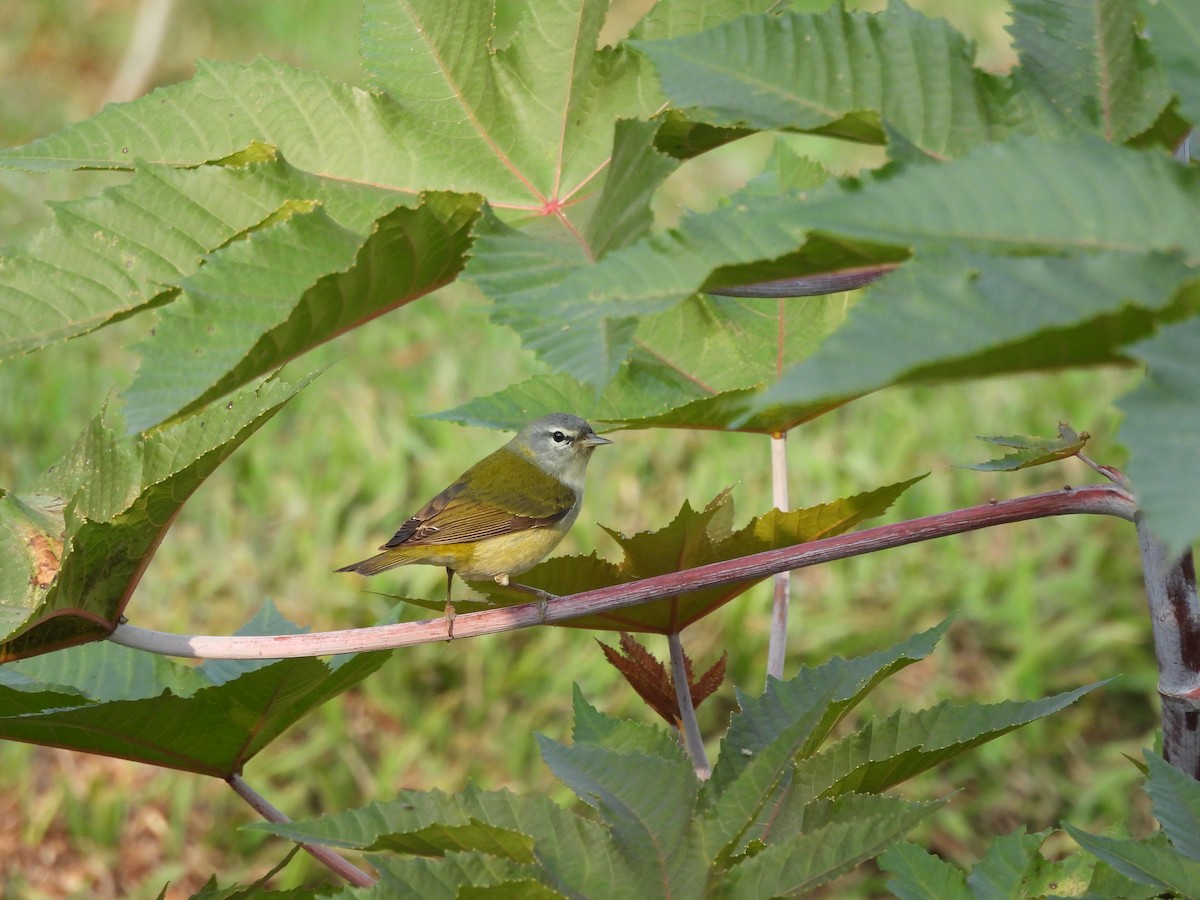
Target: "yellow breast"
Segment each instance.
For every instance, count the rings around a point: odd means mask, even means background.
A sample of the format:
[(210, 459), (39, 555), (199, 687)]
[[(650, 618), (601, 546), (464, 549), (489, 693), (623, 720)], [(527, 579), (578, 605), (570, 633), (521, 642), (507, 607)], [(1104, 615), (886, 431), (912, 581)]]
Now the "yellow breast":
[(514, 575), (525, 571), (540, 561), (554, 549), (565, 534), (566, 528), (549, 527), (533, 529), (511, 534), (488, 538), (469, 545), (458, 545), (470, 550), (466, 559), (459, 562), (455, 569), (459, 576), (468, 579), (492, 578), (498, 575)]

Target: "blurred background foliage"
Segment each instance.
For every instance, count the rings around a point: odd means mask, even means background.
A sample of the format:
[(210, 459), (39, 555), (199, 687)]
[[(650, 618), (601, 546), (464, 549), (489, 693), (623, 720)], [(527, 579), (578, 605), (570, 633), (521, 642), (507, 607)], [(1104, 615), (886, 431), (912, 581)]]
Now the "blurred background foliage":
[[(1075, 518), (1021, 524), (795, 573), (788, 675), (804, 662), (874, 651), (953, 613), (950, 640), (930, 659), (886, 683), (856, 715), (927, 706), (947, 697), (988, 701), (1038, 697), (1116, 675), (1116, 681), (1050, 721), (1035, 724), (905, 786), (912, 798), (958, 794), (914, 840), (960, 863), (975, 860), (990, 838), (1024, 824), (1034, 831), (1066, 821), (1096, 831), (1127, 826), (1139, 837), (1151, 824), (1129, 756), (1151, 743), (1158, 715), (1154, 664), (1133, 528), (1112, 520)], [(315, 350), (289, 367), (293, 378), (326, 366), (329, 370), (223, 466), (184, 508), (128, 608), (135, 625), (180, 632), (230, 633), (270, 597), (288, 617), (316, 630), (370, 625), (390, 609), (390, 601), (331, 571), (381, 542), (404, 516), (505, 436), (421, 418), (536, 373), (537, 365), (513, 334), (490, 323), (486, 305), (465, 286), (453, 285)], [(302, 722), (246, 771), (247, 779), (290, 815), (309, 816), (387, 798), (398, 788), (510, 787), (570, 799), (538, 759), (532, 733), (568, 738), (571, 682), (608, 714), (652, 719), (584, 632), (541, 629), (402, 651), (366, 685)], [(43, 748), (0, 745), (0, 896), (153, 897), (169, 879), (171, 896), (187, 896), (216, 871), (224, 881), (256, 879), (289, 849), (283, 843), (232, 828), (254, 816), (225, 786), (192, 776)], [(1051, 433), (1060, 419), (1093, 434), (1092, 458), (1120, 466), (1113, 400), (1137, 379), (1133, 372), (1101, 370), (889, 391), (865, 398), (792, 432), (788, 450), (793, 505), (810, 505), (931, 471), (888, 515), (895, 520), (1088, 480), (1093, 476), (1076, 462), (1000, 476), (951, 468), (990, 457), (974, 434)], [(93, 114), (110, 95), (141, 5), (133, 0), (14, 0), (0, 12), (0, 146), (15, 146)], [(685, 499), (701, 505), (732, 483), (741, 521), (770, 507), (769, 450), (760, 436), (665, 431), (616, 433), (616, 446), (596, 459), (583, 515), (560, 552), (615, 551), (595, 522), (630, 532), (664, 526)], [(131, 380), (135, 357), (122, 348), (149, 326), (141, 318), (4, 364), (0, 372), (0, 485), (20, 489), (64, 450), (91, 416)], [(197, 56), (246, 61), (261, 53), (363, 85), (356, 55), (358, 12), (335, 0), (193, 0), (175, 5), (144, 89), (189, 78)], [(684, 633), (687, 650), (704, 667), (728, 648), (730, 682), (749, 692), (762, 690), (771, 592), (767, 584)], [(764, 134), (685, 164), (660, 192), (656, 222), (670, 225), (684, 208), (707, 209), (758, 171), (776, 138)], [(48, 220), (43, 201), (80, 196), (121, 175), (0, 173), (0, 245), (18, 244)], [(913, 5), (952, 24), (978, 43), (980, 64), (1001, 71), (1013, 61), (1002, 0), (917, 0)], [(788, 143), (841, 172), (879, 163), (879, 151), (793, 135)], [(371, 588), (435, 595), (443, 576), (418, 568)], [(700, 710), (701, 726), (715, 744), (734, 704), (728, 685)], [(615, 0), (607, 35), (617, 39), (649, 2)], [(319, 882), (323, 873), (301, 854), (277, 881), (281, 886)], [(860, 871), (833, 886), (830, 896), (878, 894), (881, 883)], [(499, 0), (499, 33), (516, 20), (519, 0)]]

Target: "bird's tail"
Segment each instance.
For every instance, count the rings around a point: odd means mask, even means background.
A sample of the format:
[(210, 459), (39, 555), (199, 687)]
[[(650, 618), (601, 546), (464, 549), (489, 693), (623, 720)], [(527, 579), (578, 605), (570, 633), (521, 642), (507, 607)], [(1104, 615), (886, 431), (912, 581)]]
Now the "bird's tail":
[(367, 559), (358, 562), (335, 570), (337, 572), (354, 572), (366, 576), (370, 576), (395, 567), (406, 564), (408, 560), (401, 558), (397, 558), (397, 554), (385, 551)]

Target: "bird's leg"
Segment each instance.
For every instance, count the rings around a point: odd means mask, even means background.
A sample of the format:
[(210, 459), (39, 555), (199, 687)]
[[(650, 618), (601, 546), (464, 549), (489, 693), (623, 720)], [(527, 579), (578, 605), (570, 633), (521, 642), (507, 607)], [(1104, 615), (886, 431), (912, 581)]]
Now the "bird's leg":
[(456, 615), (454, 607), (451, 598), (452, 581), (454, 576), (454, 570), (448, 567), (446, 568), (447, 578), (446, 583), (447, 587), (445, 611), (445, 617), (447, 629), (447, 641), (453, 640), (453, 622)]
[(533, 595), (537, 599), (540, 619), (541, 624), (546, 624), (546, 618), (549, 600), (557, 599), (558, 595), (530, 586), (509, 582), (506, 574), (504, 582), (500, 582), (500, 576), (496, 576), (497, 582), (504, 584), (512, 589)]

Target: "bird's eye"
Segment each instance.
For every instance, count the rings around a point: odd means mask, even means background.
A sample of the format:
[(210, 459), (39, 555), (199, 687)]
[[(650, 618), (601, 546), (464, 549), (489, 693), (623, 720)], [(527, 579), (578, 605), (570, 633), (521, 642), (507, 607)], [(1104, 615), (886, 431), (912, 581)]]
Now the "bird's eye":
[(560, 444), (568, 440), (566, 436), (562, 431), (554, 431), (551, 436), (555, 442)]

